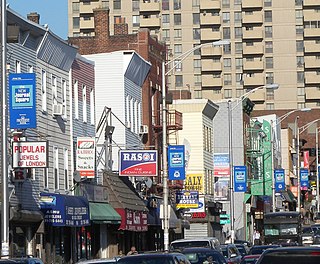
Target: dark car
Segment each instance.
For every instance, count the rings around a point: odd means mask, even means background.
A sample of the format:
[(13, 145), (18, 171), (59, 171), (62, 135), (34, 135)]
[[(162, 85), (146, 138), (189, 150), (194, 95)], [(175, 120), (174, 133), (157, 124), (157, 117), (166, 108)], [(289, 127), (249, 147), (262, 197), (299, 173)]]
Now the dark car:
[(256, 245), (252, 247), (249, 251), (248, 255), (260, 255), (266, 250), (272, 248), (277, 248), (281, 246), (279, 245)]
[(189, 260), (186, 257), (186, 256), (180, 253), (151, 253), (149, 254), (141, 254), (126, 256), (119, 259), (117, 263), (122, 264), (190, 264)]
[(315, 230), (317, 229), (313, 229), (310, 225), (310, 227), (306, 227), (302, 229), (302, 236), (301, 234), (302, 240), (302, 244), (305, 245), (309, 245), (313, 244), (314, 236)]
[(256, 263), (257, 264), (284, 264), (288, 263), (299, 264), (316, 264), (320, 263), (320, 248), (312, 247), (280, 247), (266, 250), (260, 257)]
[(29, 257), (24, 257), (22, 258), (14, 258), (4, 259), (0, 259), (0, 264), (43, 264), (42, 260), (37, 258)]
[(240, 264), (255, 264), (261, 255), (247, 255), (243, 257)]
[(207, 248), (186, 248), (182, 250), (182, 254), (184, 254), (190, 262), (192, 264), (199, 264), (208, 263), (208, 264), (212, 263), (219, 264), (227, 264), (226, 260), (222, 254), (218, 251), (213, 249)]
[(222, 253), (223, 255), (226, 259), (229, 264), (241, 263), (242, 256), (237, 248), (234, 244), (224, 244), (226, 245), (221, 245)]
[(242, 257), (243, 257), (248, 254), (249, 250), (249, 247), (247, 245), (243, 244), (235, 244), (235, 245), (239, 251)]
[(250, 248), (252, 245), (250, 241), (236, 239), (235, 241), (234, 239), (234, 244), (243, 244)]
[(76, 263), (78, 264), (116, 264), (118, 259), (120, 258), (101, 258), (103, 259), (98, 259), (84, 260), (80, 260), (80, 261)]

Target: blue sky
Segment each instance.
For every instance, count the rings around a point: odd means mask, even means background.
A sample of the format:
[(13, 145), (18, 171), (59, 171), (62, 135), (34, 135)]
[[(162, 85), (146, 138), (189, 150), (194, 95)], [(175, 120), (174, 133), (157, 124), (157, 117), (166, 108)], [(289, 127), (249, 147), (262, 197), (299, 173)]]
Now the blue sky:
[(24, 17), (26, 17), (28, 13), (37, 12), (40, 16), (40, 24), (42, 25), (47, 24), (52, 32), (64, 39), (67, 39), (68, 25), (68, 0), (6, 0), (7, 4), (9, 4), (9, 7)]

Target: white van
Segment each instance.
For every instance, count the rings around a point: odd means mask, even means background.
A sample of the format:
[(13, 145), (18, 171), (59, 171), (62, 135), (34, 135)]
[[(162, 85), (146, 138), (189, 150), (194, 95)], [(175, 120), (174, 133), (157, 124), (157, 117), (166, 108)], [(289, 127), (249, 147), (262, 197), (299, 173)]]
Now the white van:
[(197, 238), (179, 239), (171, 242), (170, 246), (170, 250), (173, 251), (177, 250), (181, 250), (185, 248), (197, 247), (210, 248), (215, 249), (221, 252), (221, 248), (220, 243), (218, 239), (214, 237), (198, 237), (200, 238), (195, 237)]

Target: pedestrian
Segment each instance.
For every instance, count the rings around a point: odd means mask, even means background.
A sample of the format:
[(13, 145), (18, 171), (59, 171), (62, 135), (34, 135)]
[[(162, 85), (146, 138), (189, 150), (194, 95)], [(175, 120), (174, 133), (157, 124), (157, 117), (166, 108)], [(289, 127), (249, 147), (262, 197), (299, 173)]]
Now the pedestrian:
[(259, 231), (257, 230), (255, 230), (253, 236), (253, 244), (256, 245), (260, 245), (260, 236), (261, 236)]
[(135, 255), (139, 253), (137, 251), (135, 247), (136, 246), (132, 246), (130, 250), (127, 254), (127, 256), (131, 255)]

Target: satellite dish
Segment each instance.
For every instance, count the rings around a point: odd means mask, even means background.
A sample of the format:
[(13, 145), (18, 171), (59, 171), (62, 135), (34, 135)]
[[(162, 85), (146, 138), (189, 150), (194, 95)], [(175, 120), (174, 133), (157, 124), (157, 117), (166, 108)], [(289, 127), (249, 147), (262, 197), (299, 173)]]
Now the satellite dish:
[(74, 171), (73, 176), (75, 182), (79, 183), (81, 180), (80, 172), (78, 171)]
[(149, 177), (145, 182), (145, 185), (148, 187), (146, 188), (150, 188), (152, 185), (152, 181)]

